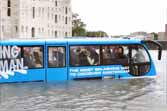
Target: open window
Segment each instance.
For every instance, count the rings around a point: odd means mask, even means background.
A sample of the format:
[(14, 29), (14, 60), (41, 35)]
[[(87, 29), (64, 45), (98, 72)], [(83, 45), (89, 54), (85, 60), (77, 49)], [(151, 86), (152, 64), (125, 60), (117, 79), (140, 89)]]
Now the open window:
[(90, 45), (92, 46), (70, 46), (70, 65), (73, 66), (93, 66), (100, 65), (100, 46)]
[(146, 45), (149, 49), (157, 49), (158, 51), (158, 60), (161, 60), (162, 52), (162, 45), (159, 43), (155, 41), (148, 40), (145, 40), (141, 41), (141, 42)]
[(130, 62), (130, 73), (134, 76), (141, 76), (145, 74), (149, 71), (151, 67), (150, 68), (151, 62), (151, 60), (148, 54), (148, 53), (145, 48), (141, 45), (132, 45), (128, 48), (130, 48), (130, 59), (131, 57)]
[(65, 67), (66, 64), (65, 63), (66, 59), (64, 58), (66, 57), (65, 54), (65, 47), (61, 47), (51, 46), (49, 47), (48, 48), (48, 67), (51, 68)]
[(23, 54), (24, 62), (25, 66), (26, 66), (31, 69), (42, 68), (43, 68), (43, 47), (41, 46), (24, 46), (23, 49)]

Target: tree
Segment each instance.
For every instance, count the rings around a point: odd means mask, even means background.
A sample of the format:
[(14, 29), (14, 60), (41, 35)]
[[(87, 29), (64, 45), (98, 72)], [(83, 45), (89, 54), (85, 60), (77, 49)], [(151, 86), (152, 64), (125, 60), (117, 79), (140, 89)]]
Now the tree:
[(154, 38), (154, 40), (158, 40), (158, 34), (154, 32), (150, 33), (153, 34)]
[(81, 19), (80, 19), (78, 14), (76, 13), (75, 12), (72, 16), (72, 36), (86, 36), (86, 28), (85, 30), (86, 24), (84, 24), (84, 21), (83, 23)]
[(88, 37), (108, 37), (107, 33), (103, 31), (88, 31), (87, 34)]

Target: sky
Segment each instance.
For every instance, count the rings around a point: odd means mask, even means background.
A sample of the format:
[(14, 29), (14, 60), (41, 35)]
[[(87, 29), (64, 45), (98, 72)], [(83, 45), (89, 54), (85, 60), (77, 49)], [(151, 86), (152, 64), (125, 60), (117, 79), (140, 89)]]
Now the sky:
[(132, 32), (143, 31), (150, 33), (151, 32), (161, 32), (165, 31), (165, 25), (167, 22), (167, 0), (72, 0), (72, 9), (73, 13), (78, 13), (83, 22), (87, 25), (86, 29), (90, 31), (95, 31), (102, 30), (106, 32), (110, 35), (126, 35), (132, 33)]

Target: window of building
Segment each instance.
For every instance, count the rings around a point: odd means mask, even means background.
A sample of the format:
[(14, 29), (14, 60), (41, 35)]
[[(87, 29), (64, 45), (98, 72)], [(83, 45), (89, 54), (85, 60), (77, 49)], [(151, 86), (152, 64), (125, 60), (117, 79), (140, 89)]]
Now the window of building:
[(65, 31), (65, 37), (69, 36), (68, 35), (67, 31), (66, 33)]
[(43, 48), (44, 47), (40, 46), (26, 47), (28, 46), (24, 47), (23, 48), (23, 53), (24, 65), (31, 69), (38, 68), (43, 68)]
[(68, 24), (68, 19), (69, 18), (65, 17), (65, 24)]
[(66, 60), (65, 57), (66, 59), (65, 55), (66, 55), (65, 51), (65, 47), (49, 47), (48, 50), (48, 67), (50, 68), (61, 67), (65, 67), (65, 62)]
[(57, 31), (55, 31), (55, 38), (57, 38)]
[(55, 2), (55, 3), (56, 8), (58, 4), (57, 0)]
[(68, 14), (68, 9), (69, 8), (65, 7), (65, 14)]
[(11, 0), (8, 0), (7, 5), (9, 9), (11, 6)]
[(35, 36), (35, 28), (33, 26), (31, 30), (32, 36), (33, 39)]
[(55, 23), (59, 22), (58, 21), (57, 19), (57, 15), (55, 15)]
[(11, 16), (11, 8), (8, 8), (7, 11), (7, 16)]
[(17, 34), (18, 30), (18, 27), (16, 25), (15, 27), (15, 31)]
[(33, 7), (32, 10), (32, 15), (34, 19), (35, 17), (35, 7)]

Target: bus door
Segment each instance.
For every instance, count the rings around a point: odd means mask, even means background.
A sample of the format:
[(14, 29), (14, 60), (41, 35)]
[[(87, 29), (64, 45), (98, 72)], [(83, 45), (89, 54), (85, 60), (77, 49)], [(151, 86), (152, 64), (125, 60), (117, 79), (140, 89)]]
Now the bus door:
[(46, 71), (46, 81), (60, 81), (67, 80), (67, 67), (66, 63), (67, 55), (66, 57), (67, 53), (66, 54), (67, 50), (66, 51), (67, 46), (66, 43), (60, 43), (50, 42), (46, 42), (47, 54), (46, 52), (47, 57), (46, 62), (47, 65), (45, 66), (47, 66)]

